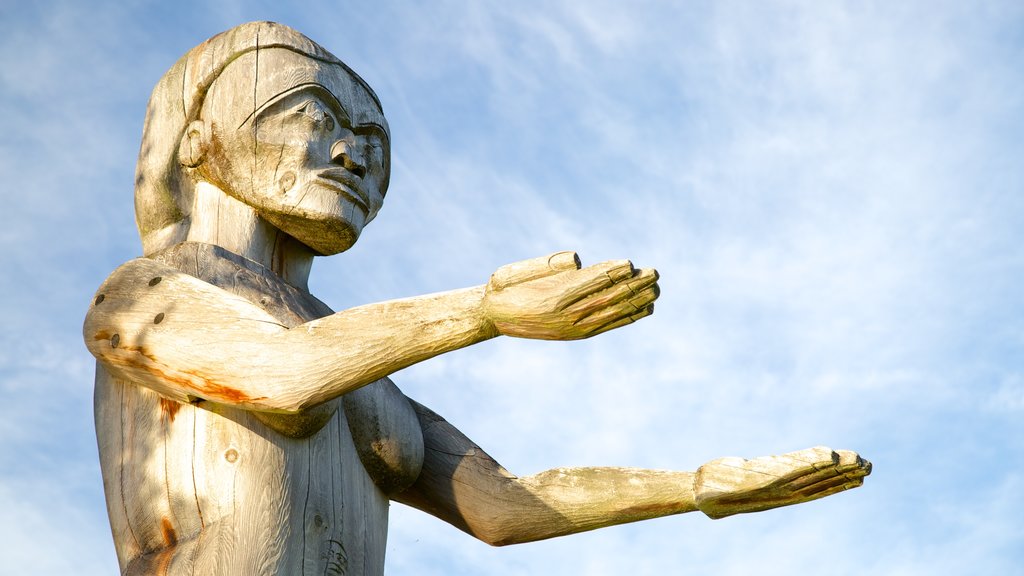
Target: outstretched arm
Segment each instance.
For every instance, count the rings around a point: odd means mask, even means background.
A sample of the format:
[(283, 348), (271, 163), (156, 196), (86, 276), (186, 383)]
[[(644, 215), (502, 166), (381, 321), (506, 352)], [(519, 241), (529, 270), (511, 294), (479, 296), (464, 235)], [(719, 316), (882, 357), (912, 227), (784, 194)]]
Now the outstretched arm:
[(116, 270), (99, 290), (82, 329), (88, 349), (114, 374), (149, 387), (182, 403), (200, 399), (258, 410), (292, 413), (302, 411), (425, 359), (500, 335), (554, 339), (586, 338), (648, 315), (657, 293), (654, 270), (634, 270), (629, 261), (613, 261), (581, 269), (574, 253), (565, 252), (504, 267), (495, 272), (489, 285), (357, 307), (288, 330), (253, 303), (149, 259), (135, 259)]
[(854, 453), (819, 447), (783, 455), (749, 460), (728, 457), (704, 464), (696, 473), (609, 467), (561, 468), (526, 477), (517, 477), (506, 470), (447, 421), (425, 407), (413, 402), (422, 427), (425, 450), (421, 475), (411, 487), (391, 498), (429, 513), (492, 545), (504, 545), (539, 540), (640, 520), (700, 510), (712, 518), (757, 511), (809, 501), (861, 485), (872, 466)]
[(696, 510), (692, 473), (606, 467), (555, 469), (532, 476), (520, 478), (510, 473), (447, 421), (418, 403), (412, 402), (422, 425), (425, 448), (423, 466), (418, 479), (410, 488), (391, 498), (433, 515), (483, 541), (496, 546), (539, 540), (635, 521)]

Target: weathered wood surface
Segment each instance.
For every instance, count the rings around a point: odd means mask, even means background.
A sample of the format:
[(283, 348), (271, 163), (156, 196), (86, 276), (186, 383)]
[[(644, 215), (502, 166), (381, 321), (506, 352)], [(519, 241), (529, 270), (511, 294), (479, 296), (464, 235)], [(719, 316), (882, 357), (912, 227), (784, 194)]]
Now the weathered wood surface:
[(851, 452), (817, 448), (752, 460), (729, 458), (709, 462), (693, 473), (606, 467), (557, 469), (522, 478), (510, 473), (443, 418), (404, 396), (387, 375), (411, 364), (500, 335), (557, 340), (587, 338), (650, 316), (658, 294), (657, 273), (622, 260), (583, 267), (574, 252), (563, 252), (503, 266), (482, 286), (362, 306), (336, 313), (310, 295), (306, 287), (313, 257), (347, 250), (382, 206), (389, 179), (389, 131), (378, 101), (369, 86), (331, 54), (297, 32), (274, 23), (250, 23), (213, 38), (186, 54), (159, 82), (150, 100), (136, 180), (136, 213), (146, 255), (117, 268), (95, 294), (82, 330), (86, 345), (97, 359), (95, 414), (105, 493), (119, 562), (124, 574), (382, 574), (389, 498), (422, 509), (492, 545), (525, 542), (654, 517), (700, 510), (714, 518), (804, 502), (861, 485), (871, 465)]
[(805, 502), (860, 486), (872, 465), (851, 452), (820, 447), (751, 460), (728, 458), (714, 460), (692, 472), (613, 467), (560, 468), (521, 478), (509, 472), (447, 421), (423, 406), (414, 402), (423, 430), (427, 459), (415, 485), (392, 498), (430, 513), (492, 545), (507, 545), (566, 535), (624, 523), (700, 510), (714, 519)]
[(815, 500), (862, 485), (864, 477), (870, 473), (872, 465), (855, 453), (847, 450), (834, 451), (829, 448), (821, 446), (777, 456), (761, 457), (749, 460), (734, 457), (717, 459), (705, 464), (698, 469), (694, 479), (696, 506), (709, 517), (717, 519), (737, 514), (756, 512)]
[[(362, 406), (356, 398), (336, 399), (295, 417), (249, 411), (226, 403), (180, 402), (136, 382), (115, 377), (101, 363), (97, 372), (95, 403), (98, 439), (109, 513), (122, 569), (129, 574), (261, 574), (324, 573), (334, 566), (345, 566), (345, 574), (378, 574), (382, 570), (387, 517), (387, 499), (361, 464), (360, 451), (372, 458), (374, 445), (415, 446), (419, 439), (402, 437), (418, 429), (385, 426), (394, 419), (374, 414), (375, 410), (397, 411), (391, 405)], [(206, 281), (236, 299), (255, 298), (261, 313), (288, 328), (331, 312), (325, 305), (254, 266), (209, 245), (181, 244), (158, 259)], [(348, 411), (381, 421), (372, 437), (363, 432), (359, 449), (353, 442), (345, 411), (339, 408), (345, 401), (354, 405)], [(398, 456), (406, 470), (405, 483), (413, 481), (423, 453), (411, 450)], [(394, 388), (385, 379), (366, 388)]]
[(472, 288), (357, 307), (305, 323), (300, 330), (291, 329), (253, 303), (149, 258), (135, 259), (116, 270), (100, 288), (87, 315), (83, 329), (88, 349), (119, 377), (141, 383), (180, 403), (201, 399), (260, 411), (300, 413), (422, 360), (503, 334), (550, 339), (584, 338), (648, 316), (656, 291), (656, 272), (634, 269), (628, 261), (609, 262), (576, 270), (575, 255), (569, 255), (570, 269), (551, 268), (552, 257), (536, 260), (530, 280)]

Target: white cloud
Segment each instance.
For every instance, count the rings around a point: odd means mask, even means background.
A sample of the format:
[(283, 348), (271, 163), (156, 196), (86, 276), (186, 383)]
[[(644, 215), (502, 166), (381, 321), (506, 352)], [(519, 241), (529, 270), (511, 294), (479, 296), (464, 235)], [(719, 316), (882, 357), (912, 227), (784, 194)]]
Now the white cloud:
[(84, 574), (108, 574), (117, 572), (117, 564), (108, 532), (102, 524), (105, 520), (105, 509), (76, 502), (66, 485), (35, 479), (30, 483), (14, 480), (6, 475), (0, 478), (0, 506), (5, 512), (0, 522), (0, 538), (4, 543), (4, 570), (12, 574), (58, 575), (71, 573)]
[[(509, 549), (492, 549), (417, 513), (394, 507), (388, 563), (393, 573), (446, 574), (711, 572), (787, 574), (814, 564), (829, 573), (1006, 573), (1020, 564), (1019, 485), (1021, 386), (1021, 196), (1022, 48), (1012, 35), (1024, 16), (1015, 2), (974, 5), (798, 2), (771, 6), (621, 4), (362, 6), (313, 2), (268, 14), (306, 32), (350, 62), (379, 91), (394, 132), (395, 168), (388, 204), (352, 253), (316, 263), (313, 292), (336, 307), (480, 283), (501, 263), (563, 249), (578, 249), (585, 262), (622, 257), (661, 269), (663, 293), (653, 317), (619, 332), (576, 344), (496, 341), (425, 363), (395, 376), (402, 388), (448, 417), (511, 469), (524, 474), (559, 465), (613, 464), (690, 468), (716, 456), (780, 452), (824, 442), (862, 450), (877, 466), (864, 489), (804, 507), (718, 522), (695, 517), (668, 519)], [(79, 573), (106, 573), (112, 565), (88, 420), (89, 358), (77, 349), (78, 316), (103, 274), (138, 251), (131, 216), (131, 177), (145, 99), (152, 83), (182, 50), (239, 19), (265, 17), (238, 3), (212, 14), (184, 5), (168, 31), (155, 30), (149, 9), (94, 6), (88, 11), (58, 4), (64, 15), (11, 13), (0, 75), (6, 137), (0, 143), (7, 209), (0, 211), (1, 312), (8, 324), (0, 343), (0, 383), (8, 399), (0, 432), (5, 463), (60, 446), (69, 469), (23, 504), (15, 495), (58, 467), (32, 458), (0, 479), (0, 501), (21, 523), (0, 522), (4, 554), (20, 566), (51, 551), (41, 571), (66, 572), (61, 549), (83, 557)], [(88, 477), (72, 493), (58, 483), (77, 471)]]

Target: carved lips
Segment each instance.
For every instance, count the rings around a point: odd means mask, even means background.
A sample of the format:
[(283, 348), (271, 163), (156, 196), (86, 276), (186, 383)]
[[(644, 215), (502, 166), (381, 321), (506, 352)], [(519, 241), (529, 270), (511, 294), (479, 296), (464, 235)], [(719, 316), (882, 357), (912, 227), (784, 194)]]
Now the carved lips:
[(343, 168), (322, 170), (318, 175), (319, 179), (327, 181), (327, 186), (335, 190), (341, 195), (347, 198), (362, 208), (364, 214), (369, 214), (370, 210), (370, 200), (367, 193), (360, 184), (357, 176), (347, 169)]

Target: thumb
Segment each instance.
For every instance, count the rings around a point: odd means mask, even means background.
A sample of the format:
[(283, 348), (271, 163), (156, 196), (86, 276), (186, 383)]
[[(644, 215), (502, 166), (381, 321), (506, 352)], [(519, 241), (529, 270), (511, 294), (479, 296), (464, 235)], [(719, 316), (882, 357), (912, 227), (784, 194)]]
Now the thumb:
[(561, 251), (549, 255), (511, 263), (501, 267), (490, 277), (489, 286), (492, 290), (498, 290), (514, 285), (566, 271), (580, 269), (581, 261), (576, 253), (572, 251)]

